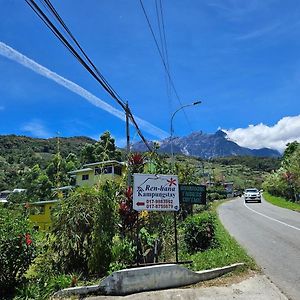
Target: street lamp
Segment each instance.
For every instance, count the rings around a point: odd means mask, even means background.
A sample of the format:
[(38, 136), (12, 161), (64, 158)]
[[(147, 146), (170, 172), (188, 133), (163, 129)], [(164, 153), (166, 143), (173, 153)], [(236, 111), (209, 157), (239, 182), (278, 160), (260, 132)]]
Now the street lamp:
[(174, 173), (174, 161), (173, 144), (173, 135), (174, 131), (173, 126), (173, 120), (176, 113), (185, 108), (188, 107), (196, 105), (201, 104), (201, 101), (197, 101), (190, 104), (184, 105), (180, 107), (172, 114), (171, 119), (170, 133), (171, 145), (171, 154), (172, 170)]

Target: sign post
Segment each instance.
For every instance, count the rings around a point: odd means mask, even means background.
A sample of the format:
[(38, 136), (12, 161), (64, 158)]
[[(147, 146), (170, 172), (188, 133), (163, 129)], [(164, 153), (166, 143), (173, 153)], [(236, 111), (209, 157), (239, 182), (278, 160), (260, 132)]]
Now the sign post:
[(146, 174), (134, 174), (133, 207), (134, 210), (139, 211), (145, 210), (148, 211), (174, 211), (174, 225), (175, 241), (176, 263), (178, 263), (178, 251), (177, 234), (176, 213), (179, 209), (180, 206), (179, 201), (179, 188), (178, 177), (175, 175), (168, 175)]

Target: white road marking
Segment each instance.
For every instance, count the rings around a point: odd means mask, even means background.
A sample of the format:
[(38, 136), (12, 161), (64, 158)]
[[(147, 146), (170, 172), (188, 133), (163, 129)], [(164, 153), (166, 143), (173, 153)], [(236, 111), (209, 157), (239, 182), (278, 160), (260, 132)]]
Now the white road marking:
[(294, 229), (300, 231), (300, 228), (296, 227), (292, 225), (290, 225), (284, 222), (278, 220), (274, 218), (268, 216), (259, 212), (258, 212), (255, 210), (247, 206), (245, 202), (244, 201), (244, 206), (253, 212), (258, 214), (266, 218), (279, 223), (286, 226)]

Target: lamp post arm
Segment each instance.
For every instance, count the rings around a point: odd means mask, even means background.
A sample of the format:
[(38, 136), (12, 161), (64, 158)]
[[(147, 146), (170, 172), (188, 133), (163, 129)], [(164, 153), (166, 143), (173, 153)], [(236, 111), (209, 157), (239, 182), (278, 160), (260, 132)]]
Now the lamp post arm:
[(171, 129), (170, 127), (171, 139), (173, 135), (173, 120), (176, 114), (176, 113), (185, 108), (191, 106), (195, 105), (193, 104), (188, 104), (183, 106), (182, 106), (179, 108), (172, 114), (171, 119)]
[(184, 105), (180, 107), (173, 113), (171, 117), (170, 132), (171, 151), (171, 158), (172, 170), (174, 173), (174, 168), (175, 166), (174, 161), (173, 144), (173, 120), (177, 112), (178, 112), (183, 109), (187, 107), (193, 106), (199, 104), (201, 104), (201, 101), (197, 101), (195, 102), (190, 104)]

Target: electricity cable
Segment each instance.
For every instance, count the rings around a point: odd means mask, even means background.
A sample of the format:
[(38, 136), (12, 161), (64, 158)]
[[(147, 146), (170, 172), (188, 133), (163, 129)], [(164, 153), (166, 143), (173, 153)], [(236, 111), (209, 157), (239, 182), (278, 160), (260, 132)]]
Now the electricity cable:
[[(38, 5), (32, 0), (25, 0), (26, 2), (36, 14), (45, 24), (52, 32), (64, 45), (71, 53), (84, 67), (101, 85), (123, 109), (124, 111), (128, 113), (129, 118), (136, 129), (142, 140), (150, 151), (152, 150), (147, 141), (143, 135), (130, 109), (125, 103), (112, 88), (108, 83), (104, 77), (99, 71), (89, 58), (66, 25), (65, 24), (49, 0), (45, 0), (44, 4), (46, 5), (66, 31), (82, 53), (88, 62), (88, 64), (80, 55), (76, 50), (70, 43), (56, 27)], [(87, 65), (90, 64), (91, 66)]]
[[(151, 23), (144, 6), (142, 0), (139, 0), (140, 4), (147, 22), (148, 26), (150, 30), (160, 57), (162, 61), (165, 71), (170, 81), (171, 85), (173, 89), (177, 99), (180, 105), (183, 106), (182, 102), (181, 101), (172, 79), (165, 60), (164, 59), (164, 55), (163, 57), (162, 51), (159, 46), (158, 42), (153, 29)], [(183, 110), (184, 114), (190, 128), (191, 128), (191, 125), (188, 118), (186, 113), (184, 109)]]

